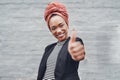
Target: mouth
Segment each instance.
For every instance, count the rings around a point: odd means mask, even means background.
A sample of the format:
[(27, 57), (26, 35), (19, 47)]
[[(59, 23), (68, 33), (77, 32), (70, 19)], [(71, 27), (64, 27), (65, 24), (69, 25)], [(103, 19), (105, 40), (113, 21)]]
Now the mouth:
[(64, 37), (65, 33), (60, 33), (62, 34), (57, 35), (57, 38), (61, 38)]

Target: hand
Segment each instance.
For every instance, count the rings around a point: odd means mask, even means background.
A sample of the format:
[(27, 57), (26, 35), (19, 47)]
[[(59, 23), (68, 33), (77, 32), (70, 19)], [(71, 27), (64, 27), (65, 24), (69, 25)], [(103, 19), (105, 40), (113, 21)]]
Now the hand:
[(76, 41), (76, 32), (74, 28), (72, 31), (72, 32), (68, 46), (68, 50), (73, 60), (78, 61), (83, 60), (85, 56), (84, 51), (84, 46), (78, 41)]

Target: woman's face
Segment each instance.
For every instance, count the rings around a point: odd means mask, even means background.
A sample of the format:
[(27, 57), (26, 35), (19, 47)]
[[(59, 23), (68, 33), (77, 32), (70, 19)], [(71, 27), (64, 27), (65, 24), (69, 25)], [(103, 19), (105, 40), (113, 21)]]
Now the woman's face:
[(67, 40), (68, 34), (68, 26), (63, 18), (57, 15), (53, 16), (52, 16), (49, 22), (50, 32), (51, 30), (51, 32), (54, 36), (55, 37), (57, 38), (59, 42), (64, 41), (66, 38)]

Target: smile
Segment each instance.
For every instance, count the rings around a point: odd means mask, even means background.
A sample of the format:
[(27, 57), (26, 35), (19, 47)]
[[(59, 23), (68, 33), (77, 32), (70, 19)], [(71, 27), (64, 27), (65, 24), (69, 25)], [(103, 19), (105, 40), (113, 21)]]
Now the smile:
[(57, 35), (58, 38), (60, 38), (64, 36), (66, 34), (64, 33)]

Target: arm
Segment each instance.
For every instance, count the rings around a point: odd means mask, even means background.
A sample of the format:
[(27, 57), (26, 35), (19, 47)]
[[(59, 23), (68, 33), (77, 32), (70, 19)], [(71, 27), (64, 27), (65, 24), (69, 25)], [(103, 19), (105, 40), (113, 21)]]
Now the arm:
[(72, 34), (69, 42), (68, 49), (68, 50), (73, 60), (78, 61), (80, 61), (84, 59), (85, 57), (85, 53), (83, 41), (79, 38), (76, 38), (76, 33), (74, 29), (72, 32)]

